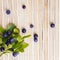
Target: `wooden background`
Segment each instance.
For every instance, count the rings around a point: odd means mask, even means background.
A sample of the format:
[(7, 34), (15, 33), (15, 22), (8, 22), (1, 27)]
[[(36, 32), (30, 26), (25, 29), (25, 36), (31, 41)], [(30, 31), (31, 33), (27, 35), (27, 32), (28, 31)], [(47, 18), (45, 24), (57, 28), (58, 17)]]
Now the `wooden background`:
[[(58, 43), (59, 41), (58, 36), (59, 38), (58, 33), (59, 33), (58, 28), (59, 18), (58, 20), (59, 16), (58, 14), (59, 12), (59, 0), (0, 0), (0, 25), (4, 26), (2, 27), (7, 27), (5, 26), (9, 23), (14, 23), (16, 24), (18, 28), (22, 29), (22, 27), (25, 27), (27, 29), (27, 33), (26, 34), (22, 34), (22, 33), (21, 31), (21, 35), (31, 34), (32, 35), (30, 39), (26, 40), (29, 44), (29, 46), (27, 49), (26, 48), (24, 53), (21, 53), (16, 57), (15, 58), (11, 55), (13, 54), (2, 55), (4, 56), (0, 57), (0, 60), (59, 60), (58, 57), (59, 50), (58, 49), (59, 45), (58, 47), (59, 44)], [(38, 42), (34, 42), (33, 38), (33, 34), (36, 33), (37, 33), (39, 37), (38, 38)], [(6, 13), (6, 9), (10, 9), (11, 13), (12, 14), (8, 15)], [(55, 27), (53, 28), (50, 27), (50, 23), (53, 22), (55, 25)], [(34, 24), (34, 28), (31, 29), (29, 26), (32, 22), (33, 26)], [(24, 4), (26, 5), (26, 9), (22, 9), (22, 5)]]

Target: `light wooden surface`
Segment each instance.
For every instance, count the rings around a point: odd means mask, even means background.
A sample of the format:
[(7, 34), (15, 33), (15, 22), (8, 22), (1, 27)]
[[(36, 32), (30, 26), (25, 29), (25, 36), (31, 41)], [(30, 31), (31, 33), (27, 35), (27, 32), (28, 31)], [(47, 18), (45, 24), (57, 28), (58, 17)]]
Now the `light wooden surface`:
[[(59, 41), (58, 36), (59, 38), (58, 33), (59, 33), (58, 28), (59, 30), (58, 26), (59, 22), (58, 16), (59, 18), (58, 12), (59, 14), (59, 0), (0, 0), (0, 25), (4, 26), (2, 27), (7, 27), (5, 26), (9, 23), (14, 23), (16, 24), (18, 28), (22, 29), (24, 26), (27, 30), (27, 33), (26, 34), (22, 34), (22, 33), (21, 31), (21, 35), (31, 34), (32, 35), (30, 39), (26, 40), (29, 44), (29, 46), (25, 51), (24, 53), (20, 53), (20, 55), (18, 55), (18, 56), (14, 58), (12, 55), (13, 54), (2, 55), (4, 56), (0, 57), (0, 60), (59, 60), (58, 58), (59, 56), (58, 57), (59, 53), (59, 52), (58, 48), (59, 50), (58, 46), (59, 48), (59, 43), (58, 43)], [(33, 36), (34, 33), (37, 33), (39, 37), (38, 36), (38, 40), (37, 44), (35, 41), (34, 43)], [(6, 9), (10, 9), (11, 10), (11, 14), (9, 15), (6, 14)], [(55, 27), (53, 28), (50, 27), (50, 23), (53, 22), (55, 23)], [(29, 26), (31, 23), (34, 25), (34, 28), (31, 29)], [(24, 4), (26, 5), (26, 9), (22, 9), (22, 5)]]

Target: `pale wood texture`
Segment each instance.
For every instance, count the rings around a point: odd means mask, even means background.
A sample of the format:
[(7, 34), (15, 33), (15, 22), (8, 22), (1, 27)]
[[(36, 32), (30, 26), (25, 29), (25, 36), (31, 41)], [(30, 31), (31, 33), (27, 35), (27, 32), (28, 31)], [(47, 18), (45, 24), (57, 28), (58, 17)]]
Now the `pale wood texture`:
[[(27, 30), (26, 34), (22, 34), (22, 33), (21, 31), (21, 35), (31, 34), (32, 35), (31, 38), (30, 38), (27, 40), (25, 41), (29, 43), (29, 47), (26, 49), (24, 53), (20, 53), (20, 55), (18, 55), (18, 56), (14, 58), (12, 55), (13, 54), (9, 54), (3, 55), (4, 56), (0, 57), (0, 60), (60, 60), (58, 59), (59, 53), (59, 49), (58, 51), (59, 47), (58, 49), (59, 45), (58, 41), (59, 42), (58, 36), (59, 38), (58, 33), (59, 33), (58, 28), (59, 30), (58, 26), (59, 22), (58, 16), (59, 18), (58, 12), (59, 14), (59, 0), (0, 0), (0, 25), (4, 26), (2, 27), (7, 27), (5, 26), (9, 23), (13, 23), (16, 24), (19, 29), (22, 29), (24, 26)], [(34, 42), (33, 38), (33, 34), (36, 33), (38, 34), (38, 42)], [(9, 15), (6, 14), (6, 9), (10, 9), (11, 10), (11, 14)], [(50, 27), (50, 23), (52, 22), (55, 23), (55, 27), (53, 28)], [(29, 26), (32, 22), (33, 26), (34, 24), (34, 28), (31, 29)], [(26, 5), (26, 9), (22, 9), (22, 5), (24, 4)]]

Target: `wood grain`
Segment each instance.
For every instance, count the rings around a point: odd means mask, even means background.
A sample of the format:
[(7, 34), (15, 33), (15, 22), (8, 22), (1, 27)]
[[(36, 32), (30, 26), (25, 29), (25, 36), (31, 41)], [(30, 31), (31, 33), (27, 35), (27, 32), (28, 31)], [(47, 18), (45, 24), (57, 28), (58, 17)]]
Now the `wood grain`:
[[(25, 27), (27, 31), (25, 34), (23, 34), (21, 31), (21, 35), (25, 35), (30, 34), (31, 34), (31, 37), (27, 40), (25, 41), (29, 43), (29, 47), (26, 49), (24, 53), (20, 53), (17, 57), (14, 58), (10, 52), (10, 54), (2, 55), (4, 56), (0, 57), (0, 60), (59, 60), (58, 57), (59, 59), (58, 55), (59, 57), (59, 49), (58, 51), (59, 47), (58, 49), (59, 45), (59, 38), (58, 40), (59, 35), (58, 37), (59, 31), (59, 27), (58, 29), (59, 25), (58, 27), (59, 23), (59, 14), (58, 16), (59, 12), (59, 0), (0, 0), (0, 25), (4, 26), (2, 27), (7, 27), (5, 26), (9, 23), (13, 23), (17, 25), (17, 26), (20, 30), (20, 32), (22, 28)], [(36, 33), (38, 34), (38, 42), (34, 42), (33, 36), (35, 32)], [(53, 28), (50, 27), (50, 23), (52, 22), (55, 23), (55, 27)], [(6, 14), (6, 10), (9, 9), (11, 12), (11, 14), (9, 15)], [(22, 9), (22, 6), (23, 4), (26, 5), (26, 9)], [(30, 26), (30, 24), (33, 24), (34, 26), (35, 27), (31, 29)]]

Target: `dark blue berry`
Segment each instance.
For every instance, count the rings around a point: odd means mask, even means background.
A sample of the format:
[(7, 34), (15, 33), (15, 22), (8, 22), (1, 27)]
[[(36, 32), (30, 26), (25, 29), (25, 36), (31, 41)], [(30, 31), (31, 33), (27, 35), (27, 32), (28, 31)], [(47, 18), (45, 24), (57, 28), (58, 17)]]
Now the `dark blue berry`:
[(1, 47), (0, 50), (2, 52), (6, 49), (3, 47)]
[(26, 29), (24, 27), (22, 30), (22, 33), (26, 33)]
[(11, 35), (12, 32), (11, 31), (7, 31), (7, 34), (10, 35)]
[(38, 40), (38, 34), (35, 33), (34, 36), (34, 42), (37, 42)]
[(8, 39), (5, 44), (8, 46), (10, 43)]
[(15, 57), (20, 53), (17, 52), (13, 52), (13, 56)]
[(54, 25), (56, 24), (52, 23), (49, 25), (53, 28), (56, 26)]
[(30, 24), (30, 28), (33, 28), (34, 27), (33, 24)]
[(38, 37), (38, 33), (37, 35), (35, 32), (34, 37)]
[(22, 5), (22, 8), (25, 9), (27, 7), (24, 5)]
[(5, 44), (8, 46), (10, 44), (14, 42), (14, 38), (9, 38), (11, 39), (7, 40)]
[(6, 10), (6, 14), (9, 15), (10, 14), (10, 10)]
[(7, 32), (6, 34), (5, 32), (3, 35), (4, 38), (7, 38), (8, 36)]
[(9, 41), (11, 43), (15, 42), (14, 41), (14, 38), (10, 38)]
[(36, 37), (34, 37), (34, 42), (37, 42), (38, 40), (38, 38)]

